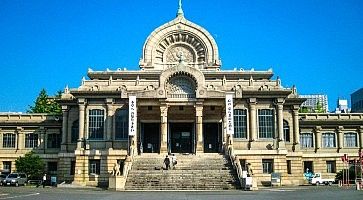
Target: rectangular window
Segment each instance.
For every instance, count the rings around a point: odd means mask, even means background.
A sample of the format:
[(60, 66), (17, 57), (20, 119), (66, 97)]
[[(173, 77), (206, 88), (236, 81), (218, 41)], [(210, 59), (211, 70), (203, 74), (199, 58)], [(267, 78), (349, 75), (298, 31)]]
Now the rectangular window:
[(129, 128), (128, 119), (129, 121), (128, 117), (129, 117), (128, 109), (118, 109), (116, 112), (116, 120), (115, 118), (116, 127), (115, 138), (118, 140), (123, 140), (128, 138), (128, 126)]
[(75, 120), (72, 124), (71, 131), (71, 143), (76, 143), (78, 139), (79, 133), (79, 120)]
[(59, 163), (55, 162), (48, 162), (48, 173), (52, 175), (57, 174), (57, 164)]
[(331, 147), (335, 147), (336, 145), (335, 138), (335, 134), (333, 133), (323, 133), (322, 136), (322, 147), (328, 148)]
[(247, 110), (245, 109), (235, 109), (234, 112), (234, 137), (237, 138), (247, 138)]
[(291, 169), (291, 160), (287, 160), (287, 172), (288, 174), (292, 174)]
[(262, 162), (263, 173), (266, 174), (271, 174), (273, 171), (273, 160), (271, 159), (263, 159)]
[(48, 134), (47, 143), (47, 148), (60, 148), (61, 144), (61, 134)]
[(11, 173), (11, 161), (3, 161), (3, 171), (2, 169), (3, 173), (8, 174), (6, 173)]
[(300, 133), (300, 144), (301, 148), (312, 148), (313, 146), (313, 133)]
[(336, 173), (336, 161), (326, 161), (327, 171), (327, 173)]
[(98, 109), (92, 109), (94, 110), (89, 110), (89, 139), (103, 139), (104, 131), (104, 110)]
[(314, 172), (313, 165), (313, 161), (305, 161), (303, 162), (304, 168), (304, 173), (313, 173)]
[(34, 148), (38, 147), (38, 134), (33, 133), (30, 133), (25, 135), (26, 136), (25, 139), (25, 148)]
[(75, 175), (75, 170), (76, 162), (75, 161), (71, 161), (70, 174), (71, 175)]
[(357, 133), (351, 132), (349, 133), (344, 133), (344, 147), (357, 147)]
[(290, 128), (288, 123), (285, 119), (283, 122), (283, 127), (284, 139), (286, 142), (290, 142)]
[(100, 174), (100, 160), (92, 159), (93, 160), (89, 160), (89, 174), (98, 175)]
[(5, 133), (3, 136), (3, 148), (15, 148), (16, 135), (11, 133)]
[(259, 134), (259, 138), (273, 138), (274, 134), (274, 119), (273, 110), (269, 109), (259, 109), (258, 112)]

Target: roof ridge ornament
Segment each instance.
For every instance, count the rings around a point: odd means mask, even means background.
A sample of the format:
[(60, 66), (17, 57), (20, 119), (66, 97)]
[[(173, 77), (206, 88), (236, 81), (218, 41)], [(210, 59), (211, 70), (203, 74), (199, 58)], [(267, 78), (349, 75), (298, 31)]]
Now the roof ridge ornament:
[(179, 4), (177, 13), (177, 17), (185, 15), (184, 14), (184, 13), (182, 9), (182, 0), (179, 0)]

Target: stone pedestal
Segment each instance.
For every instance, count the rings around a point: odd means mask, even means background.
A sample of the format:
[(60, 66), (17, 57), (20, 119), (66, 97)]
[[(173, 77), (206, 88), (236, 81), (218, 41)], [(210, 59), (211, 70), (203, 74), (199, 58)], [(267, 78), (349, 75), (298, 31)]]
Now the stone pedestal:
[(124, 190), (125, 186), (126, 180), (124, 176), (115, 176), (111, 175), (109, 178), (109, 189), (114, 190)]

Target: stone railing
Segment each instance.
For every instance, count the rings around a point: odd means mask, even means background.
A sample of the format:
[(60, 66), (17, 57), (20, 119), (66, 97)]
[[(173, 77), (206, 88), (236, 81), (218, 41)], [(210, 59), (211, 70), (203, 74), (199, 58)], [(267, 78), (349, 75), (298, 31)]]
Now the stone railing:
[(338, 113), (340, 114), (332, 113), (299, 113), (299, 117), (303, 120), (363, 120), (363, 113)]
[(57, 121), (61, 119), (62, 117), (61, 115), (47, 114), (33, 114), (15, 113), (0, 113), (0, 122), (7, 122), (18, 121), (16, 122), (23, 121), (28, 121), (37, 122), (49, 120), (50, 121)]
[(242, 182), (242, 169), (238, 156), (237, 157), (234, 153), (233, 146), (230, 146), (228, 149), (228, 155), (234, 169), (236, 170), (237, 174), (241, 187), (241, 188), (243, 187)]

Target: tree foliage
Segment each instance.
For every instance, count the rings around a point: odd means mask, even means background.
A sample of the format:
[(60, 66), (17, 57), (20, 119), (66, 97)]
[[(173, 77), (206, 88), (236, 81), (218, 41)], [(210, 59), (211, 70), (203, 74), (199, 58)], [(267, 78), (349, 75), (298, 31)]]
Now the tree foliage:
[(44, 163), (42, 159), (32, 151), (25, 154), (24, 157), (20, 157), (15, 160), (16, 171), (21, 172), (26, 173), (29, 178), (32, 179), (39, 179), (42, 175), (44, 171)]
[(322, 105), (320, 101), (318, 101), (316, 105), (316, 109), (315, 112), (318, 113), (325, 113), (326, 112)]
[(31, 113), (44, 113), (57, 114), (61, 114), (62, 112), (61, 107), (55, 100), (61, 96), (61, 91), (58, 91), (55, 97), (49, 97), (45, 89), (42, 89), (39, 94), (37, 98), (34, 103), (34, 106), (29, 106), (29, 110), (26, 112)]

